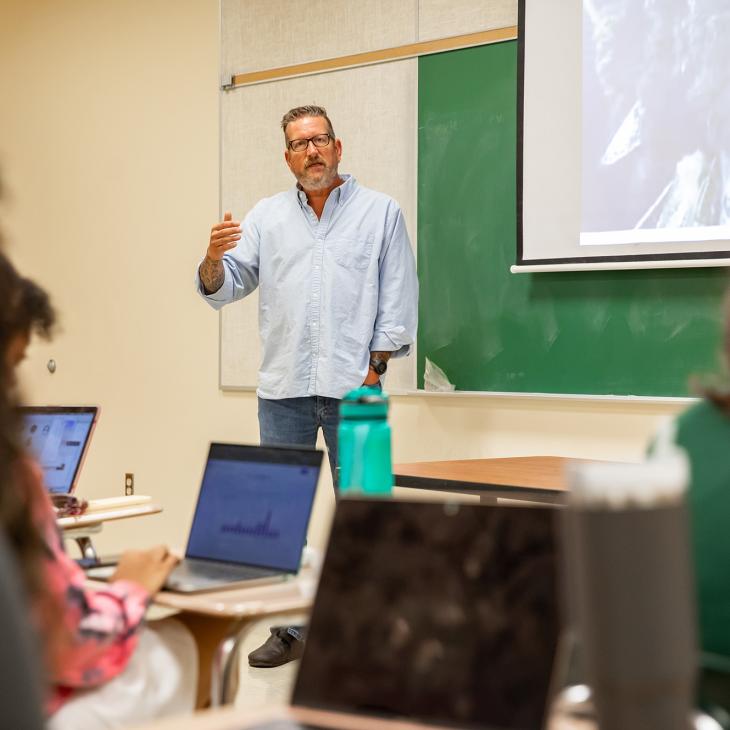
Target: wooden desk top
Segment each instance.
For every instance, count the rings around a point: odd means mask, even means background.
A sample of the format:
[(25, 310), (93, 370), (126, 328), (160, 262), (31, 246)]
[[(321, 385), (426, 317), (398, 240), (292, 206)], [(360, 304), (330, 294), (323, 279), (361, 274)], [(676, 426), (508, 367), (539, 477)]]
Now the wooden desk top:
[(298, 576), (281, 582), (255, 585), (245, 587), (186, 594), (167, 591), (160, 592), (154, 599), (155, 604), (169, 608), (217, 617), (242, 618), (305, 610), (311, 607), (316, 589), (317, 578), (315, 572), (306, 568), (301, 570)]
[(154, 504), (143, 504), (122, 508), (91, 512), (82, 515), (62, 517), (57, 519), (58, 526), (65, 530), (93, 526), (104, 522), (160, 513), (163, 509), (159, 506)]
[[(155, 721), (138, 727), (137, 730), (243, 730), (272, 723), (291, 721), (305, 722), (315, 726), (340, 730), (438, 730), (438, 726), (430, 725), (426, 726), (405, 720), (382, 720), (360, 716), (345, 718), (340, 717), (338, 722), (334, 722), (332, 717), (314, 710), (294, 712), (285, 707), (270, 707), (247, 711), (239, 708), (225, 708), (198, 712), (192, 717), (178, 717)], [(597, 730), (592, 722), (555, 717), (549, 721), (548, 730)]]
[(422, 488), (438, 490), (478, 491), (490, 486), (499, 487), (500, 491), (508, 491), (512, 488), (516, 491), (533, 490), (537, 492), (546, 492), (561, 493), (566, 491), (565, 467), (568, 462), (579, 461), (565, 457), (547, 456), (517, 457), (425, 462), (394, 465), (395, 486)]

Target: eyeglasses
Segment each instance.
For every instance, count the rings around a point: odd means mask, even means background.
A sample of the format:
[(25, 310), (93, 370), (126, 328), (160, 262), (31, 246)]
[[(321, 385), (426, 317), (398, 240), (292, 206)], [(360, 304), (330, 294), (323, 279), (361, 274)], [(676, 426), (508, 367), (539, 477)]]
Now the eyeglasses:
[(296, 139), (288, 141), (287, 145), (292, 152), (302, 152), (307, 149), (310, 141), (317, 148), (322, 148), (327, 147), (332, 140), (332, 135), (325, 133), (323, 134), (319, 134), (309, 138)]

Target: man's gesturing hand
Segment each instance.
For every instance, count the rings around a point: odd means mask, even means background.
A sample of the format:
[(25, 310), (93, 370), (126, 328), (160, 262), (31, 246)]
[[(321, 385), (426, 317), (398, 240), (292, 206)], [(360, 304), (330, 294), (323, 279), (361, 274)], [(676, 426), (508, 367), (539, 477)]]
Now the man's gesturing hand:
[(223, 257), (224, 253), (236, 246), (241, 237), (241, 231), (240, 222), (232, 220), (232, 213), (226, 210), (223, 221), (212, 227), (209, 244), (206, 254), (209, 259), (213, 261), (220, 261)]
[(212, 228), (206, 256), (199, 268), (199, 274), (206, 294), (212, 294), (219, 290), (225, 281), (225, 273), (222, 261), (225, 252), (235, 247), (241, 236), (240, 222), (232, 220), (232, 215), (230, 211), (225, 211), (224, 220)]

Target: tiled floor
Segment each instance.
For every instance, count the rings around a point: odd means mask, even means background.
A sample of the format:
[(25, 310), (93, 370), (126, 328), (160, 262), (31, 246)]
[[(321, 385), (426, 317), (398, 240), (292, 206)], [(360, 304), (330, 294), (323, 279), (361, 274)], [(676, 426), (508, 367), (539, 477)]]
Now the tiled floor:
[(295, 625), (303, 623), (303, 617), (293, 617), (289, 615), (285, 617), (270, 617), (255, 624), (242, 643), (240, 655), (240, 677), (239, 690), (234, 704), (238, 707), (249, 709), (263, 706), (284, 705), (288, 703), (299, 662), (295, 661), (276, 668), (253, 668), (248, 665), (247, 658), (248, 653), (263, 643), (270, 636), (269, 627), (275, 625)]

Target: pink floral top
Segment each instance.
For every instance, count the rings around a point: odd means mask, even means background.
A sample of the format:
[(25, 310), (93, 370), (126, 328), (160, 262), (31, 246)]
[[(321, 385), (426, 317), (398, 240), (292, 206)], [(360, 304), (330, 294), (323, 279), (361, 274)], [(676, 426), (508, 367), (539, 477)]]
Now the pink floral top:
[(137, 644), (137, 636), (151, 597), (143, 587), (133, 582), (124, 580), (115, 581), (98, 590), (88, 589), (84, 572), (65, 551), (62, 536), (56, 524), (55, 513), (43, 483), (41, 470), (36, 464), (27, 462), (28, 472), (26, 482), (30, 491), (36, 523), (44, 536), (48, 549), (46, 572), (47, 587), (59, 606), (63, 607), (62, 622), (68, 636), (61, 649), (55, 668), (50, 667), (51, 695), (48, 700), (48, 710), (51, 715), (79, 689), (88, 689), (105, 683), (123, 671)]

